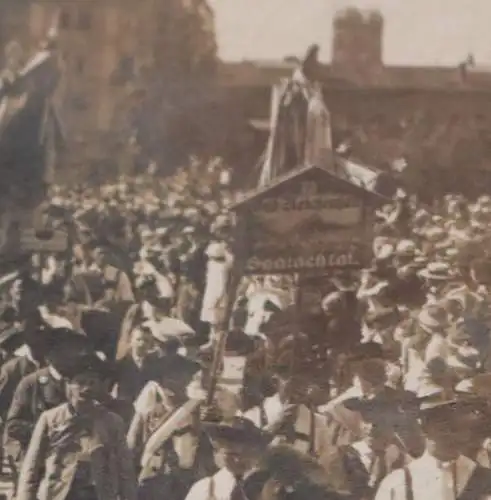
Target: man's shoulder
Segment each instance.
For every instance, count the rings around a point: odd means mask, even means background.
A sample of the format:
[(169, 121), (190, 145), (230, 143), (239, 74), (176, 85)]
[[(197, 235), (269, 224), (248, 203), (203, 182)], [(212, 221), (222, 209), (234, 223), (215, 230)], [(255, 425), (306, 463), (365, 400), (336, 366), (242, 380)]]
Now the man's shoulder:
[(6, 377), (9, 376), (15, 372), (20, 371), (21, 364), (23, 363), (22, 358), (18, 357), (14, 357), (3, 364), (0, 369), (0, 373), (2, 377)]
[(116, 433), (120, 432), (124, 432), (125, 426), (123, 418), (119, 415), (113, 411), (113, 408), (108, 408), (107, 405), (101, 405), (97, 407), (97, 410), (94, 414), (94, 419), (100, 422)]
[(12, 374), (16, 372), (21, 372), (25, 370), (29, 365), (32, 365), (32, 363), (29, 359), (24, 356), (19, 356), (8, 360), (3, 364), (1, 368), (1, 372), (4, 376), (7, 375)]
[(358, 387), (352, 386), (345, 391), (340, 394), (324, 405), (320, 406), (319, 409), (320, 412), (329, 414), (335, 412), (339, 408), (343, 408), (346, 401), (352, 398), (361, 397), (361, 392)]
[[(73, 412), (70, 407), (69, 403), (65, 402), (55, 407), (45, 411), (42, 413), (42, 417), (49, 427), (57, 427), (73, 417)], [(124, 423), (121, 417), (104, 406), (99, 406), (92, 416), (94, 422), (95, 421), (102, 422), (107, 428), (116, 432), (124, 429)]]
[(214, 476), (208, 476), (197, 481), (191, 488), (185, 500), (191, 500), (195, 498), (207, 498), (207, 494), (211, 487), (211, 482)]
[(491, 469), (478, 465), (477, 465), (474, 470), (470, 480), (473, 480), (473, 485), (468, 489), (474, 490), (474, 486), (477, 485), (481, 489), (483, 494), (491, 495)]
[(176, 367), (182, 370), (192, 371), (190, 372), (198, 371), (201, 369), (201, 365), (198, 362), (180, 354), (176, 354), (173, 358), (173, 361)]
[(55, 407), (47, 410), (42, 413), (41, 418), (45, 420), (49, 425), (56, 425), (60, 420), (63, 421), (69, 418), (70, 414), (71, 414), (69, 404), (67, 403), (63, 403)]
[(18, 388), (22, 388), (27, 389), (34, 386), (39, 384), (44, 385), (48, 383), (50, 375), (49, 374), (49, 370), (46, 368), (41, 368), (30, 373), (26, 375), (21, 379), (19, 383)]
[(123, 357), (115, 362), (115, 368), (117, 371), (123, 369), (130, 367), (129, 366), (129, 365), (133, 365), (134, 363), (133, 359), (130, 353), (128, 353)]
[(408, 470), (412, 472), (411, 467), (411, 463), (407, 468), (397, 469), (389, 473), (383, 480), (380, 486), (380, 490), (390, 491), (391, 490), (399, 490), (407, 487), (406, 480), (406, 475)]

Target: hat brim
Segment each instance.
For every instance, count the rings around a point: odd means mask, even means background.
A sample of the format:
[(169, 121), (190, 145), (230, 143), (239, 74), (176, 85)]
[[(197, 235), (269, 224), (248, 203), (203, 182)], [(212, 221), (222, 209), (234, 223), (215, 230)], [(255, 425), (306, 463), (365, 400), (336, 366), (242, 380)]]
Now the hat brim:
[(219, 444), (241, 444), (246, 445), (249, 447), (264, 447), (268, 445), (271, 440), (270, 436), (258, 430), (257, 432), (253, 432), (249, 429), (239, 429), (229, 426), (212, 422), (203, 422), (204, 429), (212, 441), (214, 441)]
[(108, 362), (103, 360), (94, 353), (90, 355), (82, 357), (73, 367), (73, 369), (64, 375), (67, 380), (72, 380), (81, 374), (94, 374), (103, 380), (111, 378), (114, 374), (112, 368)]
[(427, 272), (423, 270), (419, 274), (419, 276), (425, 279), (429, 279), (437, 281), (450, 281), (452, 276), (448, 275), (444, 275), (432, 274), (431, 272)]
[(92, 347), (91, 343), (88, 337), (82, 333), (63, 328), (56, 328), (54, 329), (49, 329), (41, 335), (45, 335), (45, 344), (47, 352), (52, 352), (61, 347), (70, 346), (73, 350), (84, 349), (91, 349)]
[(456, 399), (452, 401), (444, 402), (434, 402), (422, 403), (419, 408), (418, 412), (420, 416), (424, 417), (426, 416), (430, 416), (438, 412), (443, 411), (453, 410), (458, 409), (459, 403)]
[(385, 354), (383, 349), (381, 345), (375, 342), (368, 342), (363, 344), (359, 344), (347, 357), (348, 362), (358, 362), (370, 360), (385, 360)]
[(486, 373), (484, 374), (480, 374), (471, 379), (466, 379), (457, 384), (455, 388), (455, 392), (464, 396), (467, 398), (482, 399), (489, 399), (491, 396), (491, 374)]
[(386, 282), (380, 282), (369, 288), (366, 288), (364, 294), (369, 297), (380, 295), (381, 293), (389, 288), (389, 284)]

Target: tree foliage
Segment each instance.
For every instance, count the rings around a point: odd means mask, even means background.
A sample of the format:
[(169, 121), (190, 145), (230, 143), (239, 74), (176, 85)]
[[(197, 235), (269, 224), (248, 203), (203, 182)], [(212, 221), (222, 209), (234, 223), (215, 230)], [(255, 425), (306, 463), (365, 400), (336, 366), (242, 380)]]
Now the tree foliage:
[(156, 5), (155, 16), (155, 34), (153, 38), (152, 61), (139, 76), (138, 87), (143, 90), (143, 95), (133, 107), (131, 121), (132, 128), (135, 133), (143, 156), (154, 159), (162, 167), (168, 169), (184, 160), (189, 154), (202, 152), (206, 129), (200, 118), (206, 114), (211, 117), (210, 108), (214, 94), (213, 83), (217, 62), (217, 49), (214, 30), (213, 15), (205, 0), (162, 0)]
[[(354, 156), (369, 164), (386, 168), (399, 158), (405, 158), (408, 164), (405, 174), (409, 183), (417, 190), (430, 191), (463, 191), (470, 192), (479, 187), (484, 187), (481, 173), (491, 170), (491, 137), (486, 127), (474, 117), (452, 117), (433, 119), (425, 111), (418, 110), (417, 112), (396, 124), (391, 123), (387, 130), (376, 126), (352, 126), (348, 134)], [(490, 179), (488, 174), (484, 183), (489, 187)]]

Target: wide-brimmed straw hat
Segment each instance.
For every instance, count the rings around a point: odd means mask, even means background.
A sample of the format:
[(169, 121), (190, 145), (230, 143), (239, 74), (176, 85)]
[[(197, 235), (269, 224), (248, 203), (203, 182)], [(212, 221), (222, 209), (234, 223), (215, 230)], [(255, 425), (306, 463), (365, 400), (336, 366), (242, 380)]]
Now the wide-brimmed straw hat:
[(394, 253), (394, 249), (393, 245), (386, 243), (375, 249), (374, 256), (375, 260), (380, 261), (384, 261), (388, 260), (393, 257)]
[(426, 392), (418, 391), (417, 395), (419, 403), (419, 413), (422, 415), (427, 415), (438, 410), (452, 410), (458, 407), (460, 400), (455, 395), (455, 394), (445, 390), (441, 387), (436, 386)]
[(396, 245), (395, 252), (396, 256), (401, 257), (413, 257), (419, 254), (417, 246), (415, 242), (411, 240), (402, 240)]
[(455, 392), (462, 395), (472, 396), (488, 400), (491, 398), (491, 373), (482, 373), (468, 379), (464, 379), (455, 386)]
[(452, 275), (450, 267), (447, 263), (441, 262), (432, 262), (427, 265), (427, 267), (419, 272), (418, 275), (423, 278), (426, 279), (438, 281), (447, 281), (451, 279)]

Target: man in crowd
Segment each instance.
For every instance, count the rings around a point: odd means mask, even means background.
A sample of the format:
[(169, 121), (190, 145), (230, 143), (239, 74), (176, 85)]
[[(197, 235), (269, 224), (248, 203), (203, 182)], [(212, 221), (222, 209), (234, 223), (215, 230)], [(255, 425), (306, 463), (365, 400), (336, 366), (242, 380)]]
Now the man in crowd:
[(24, 354), (14, 357), (1, 366), (0, 371), (0, 419), (4, 423), (16, 389), (22, 379), (29, 374), (43, 367), (45, 363), (45, 343), (44, 332), (36, 318), (32, 317), (30, 321), (25, 321), (24, 330), (18, 334), (24, 339)]
[(90, 356), (80, 363), (79, 367), (72, 367), (73, 372), (67, 375), (66, 388), (67, 402), (43, 413), (37, 422), (22, 466), (16, 499), (24, 500), (137, 500), (136, 480), (129, 451), (125, 442), (124, 425), (120, 417), (110, 412), (97, 401), (101, 390), (100, 385), (106, 376), (103, 362), (96, 356)]
[(66, 401), (64, 374), (69, 372), (78, 362), (80, 358), (90, 351), (86, 336), (66, 328), (55, 328), (46, 333), (45, 356), (47, 366), (33, 372), (22, 379), (16, 389), (6, 419), (4, 436), (6, 453), (11, 457), (13, 463), (20, 464), (28, 447), (32, 432), (42, 412), (57, 406)]
[[(256, 432), (269, 433), (268, 439), (286, 442), (315, 459), (331, 450), (357, 464), (355, 477), (345, 477), (345, 490), (372, 497), (382, 476), (397, 464), (401, 455), (415, 458), (408, 467), (409, 477), (395, 471), (379, 488), (380, 499), (404, 495), (401, 484), (412, 484), (414, 498), (421, 498), (422, 485), (418, 467), (435, 466), (426, 454), (457, 465), (457, 488), (464, 484), (470, 463), (459, 456), (479, 456), (469, 448), (449, 451), (444, 442), (442, 425), (435, 424), (435, 414), (422, 409), (418, 424), (412, 403), (417, 393), (438, 389), (450, 394), (463, 378), (476, 377), (489, 369), (489, 284), (482, 267), (471, 262), (469, 273), (461, 263), (464, 257), (486, 261), (487, 211), (491, 213), (490, 202), (482, 199), (469, 209), (450, 207), (451, 198), (440, 212), (415, 210), (400, 199), (387, 211), (395, 215), (376, 236), (373, 265), (352, 281), (349, 302), (336, 291), (324, 300), (323, 331), (342, 346), (343, 359), (323, 341), (314, 325), (287, 317), (286, 301), (274, 299), (293, 290), (268, 290), (268, 300), (261, 300), (260, 322), (250, 331), (235, 318), (233, 329), (259, 335), (266, 354), (253, 378), (245, 377), (243, 394), (254, 392), (254, 398), (225, 419), (232, 432), (209, 428), (226, 463), (214, 481), (211, 471), (191, 489), (189, 498), (209, 498), (211, 493), (236, 500), (237, 483), (246, 491), (264, 444)], [(90, 254), (77, 254), (77, 265), (86, 277), (91, 265), (102, 289), (90, 283), (90, 292), (106, 308), (126, 317), (120, 334), (106, 336), (113, 345), (106, 357), (119, 359), (112, 377), (118, 394), (135, 412), (140, 441), (130, 432), (132, 451), (147, 444), (154, 426), (138, 412), (141, 392), (150, 381), (158, 393), (172, 394), (172, 404), (163, 404), (153, 414), (170, 423), (186, 403), (186, 386), (200, 367), (179, 352), (184, 337), (174, 326), (202, 334), (211, 326), (211, 342), (204, 347), (204, 355), (215, 344), (217, 328), (225, 323), (229, 277), (234, 261), (224, 217), (231, 220), (219, 191), (212, 189), (193, 166), (184, 184), (155, 178), (125, 179), (110, 189), (60, 190), (62, 203), (81, 220), (80, 211), (96, 212), (91, 225), (94, 232), (104, 232), (113, 245), (131, 245), (135, 275), (110, 255), (112, 251), (98, 243), (89, 245)], [(61, 341), (53, 350), (32, 314), (48, 297), (32, 296), (33, 305), (18, 307), (20, 319), (24, 322), (25, 350), (0, 368), (0, 405), (2, 417), (7, 418), (7, 450), (17, 461), (31, 444), (36, 464), (48, 456), (44, 447), (58, 431), (49, 409), (67, 401), (61, 385), (74, 395), (82, 386), (76, 381), (73, 394), (65, 379), (74, 380), (70, 369), (86, 350), (82, 343), (72, 350)], [(40, 489), (38, 499), (58, 498), (52, 478), (61, 477), (59, 494), (68, 499), (92, 498), (113, 497), (115, 463), (110, 455), (105, 463), (110, 465), (107, 481), (75, 475), (74, 489), (67, 486), (65, 480), (74, 470), (48, 460), (45, 473), (36, 466), (24, 474), (28, 486), (19, 485), (19, 492), (33, 500), (43, 476), (49, 490)], [(181, 421), (172, 434), (172, 445), (159, 465), (159, 473), (178, 470), (182, 488), (177, 496), (185, 497), (190, 485), (202, 473), (188, 467), (182, 443), (196, 438), (200, 424), (193, 421), (191, 433)], [(291, 342), (289, 370), (279, 376), (276, 394), (269, 391), (285, 335), (303, 342)], [(374, 405), (387, 405), (383, 413), (395, 416), (392, 423), (350, 405), (354, 397)], [(95, 448), (112, 449), (104, 437), (106, 423), (119, 432), (119, 423), (105, 416), (97, 424)], [(335, 363), (343, 364), (345, 376), (334, 381), (337, 392), (326, 390), (322, 402), (314, 389), (321, 381), (328, 388)], [(250, 314), (257, 290), (242, 286), (240, 314)], [(109, 382), (96, 395), (99, 403), (82, 408), (117, 408), (116, 402), (109, 397)], [(93, 321), (79, 322), (89, 339), (106, 330), (94, 314)], [(372, 451), (387, 451), (387, 467), (369, 473)], [(70, 451), (70, 460), (95, 465), (96, 456)], [(43, 308), (41, 318), (45, 322), (59, 311)], [(461, 405), (446, 405), (464, 418), (469, 416)], [(313, 370), (316, 354), (326, 362), (323, 370)], [(448, 428), (457, 433), (467, 426), (460, 420)], [(144, 468), (144, 480), (153, 479), (149, 461)], [(29, 439), (37, 420), (45, 429)], [(129, 220), (126, 237), (121, 230), (121, 218)], [(476, 468), (477, 479), (486, 485), (485, 473)], [(316, 353), (298, 348), (300, 344), (316, 347)], [(55, 439), (53, 456), (64, 451)], [(238, 413), (250, 422), (232, 422)], [(193, 329), (182, 323), (188, 315)], [(59, 296), (61, 288), (57, 283), (52, 290)], [(131, 498), (130, 487), (120, 497)], [(260, 380), (251, 391), (251, 379)], [(274, 314), (267, 310), (274, 301)], [(62, 412), (61, 420), (72, 418)], [(398, 455), (392, 454), (395, 442)]]
[(207, 429), (215, 446), (219, 460), (223, 465), (216, 474), (198, 481), (191, 489), (185, 500), (207, 500), (211, 498), (219, 498), (224, 500), (247, 499), (253, 500), (259, 498), (266, 479), (265, 474), (258, 470), (259, 460), (267, 445), (267, 438), (251, 421), (238, 417), (227, 423), (213, 423), (207, 424)]
[(142, 327), (135, 327), (131, 333), (130, 340), (130, 349), (127, 355), (116, 363), (115, 378), (116, 392), (117, 396), (130, 402), (134, 402), (143, 388), (150, 380), (155, 380), (158, 375), (158, 363), (157, 356), (155, 352), (155, 342), (150, 329)]
[(328, 480), (334, 489), (341, 494), (349, 494), (352, 498), (367, 499), (372, 499), (381, 482), (388, 473), (403, 466), (406, 460), (405, 455), (396, 439), (395, 418), (394, 409), (379, 400), (366, 400), (354, 399), (351, 403), (356, 410), (360, 413), (362, 418), (361, 433), (361, 439), (347, 445), (333, 448), (320, 458), (320, 462), (326, 470)]
[(382, 483), (376, 495), (375, 500), (395, 499), (394, 500), (411, 498), (415, 500), (431, 498), (444, 500), (462, 498), (491, 498), (491, 471), (478, 465), (462, 454), (461, 429), (467, 409), (465, 405), (458, 401), (448, 398), (443, 392), (436, 394), (421, 402), (420, 416), (422, 426), (426, 439), (426, 447), (425, 452), (421, 457), (410, 462), (405, 468), (392, 472)]

